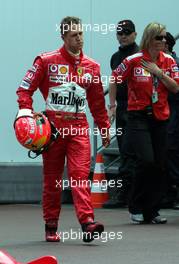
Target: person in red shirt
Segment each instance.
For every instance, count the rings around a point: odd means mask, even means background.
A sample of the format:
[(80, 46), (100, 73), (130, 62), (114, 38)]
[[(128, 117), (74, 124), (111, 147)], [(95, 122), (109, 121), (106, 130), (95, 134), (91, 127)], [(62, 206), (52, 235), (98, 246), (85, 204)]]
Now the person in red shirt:
[(43, 153), (43, 171), (44, 175), (43, 194), (43, 214), (45, 222), (46, 241), (52, 242), (56, 242), (60, 240), (57, 230), (59, 216), (61, 207), (60, 196), (63, 185), (62, 178), (65, 161), (67, 158), (67, 165), (69, 180), (69, 186), (71, 186), (74, 204), (77, 216), (82, 228), (84, 242), (91, 242), (94, 238), (99, 236), (104, 230), (104, 226), (100, 223), (94, 221), (94, 213), (91, 201), (90, 188), (88, 180), (90, 169), (90, 161), (91, 157), (90, 153), (89, 128), (85, 113), (86, 101), (87, 101), (93, 117), (101, 132), (103, 145), (106, 146), (109, 144), (109, 130), (110, 124), (105, 106), (104, 94), (100, 76), (100, 65), (82, 53), (83, 44), (83, 38), (82, 23), (80, 19), (75, 17), (65, 17), (61, 23), (61, 34), (64, 44), (60, 49), (39, 55), (35, 60), (33, 66), (27, 72), (17, 91), (19, 107), (18, 118), (25, 115), (33, 116), (32, 97), (33, 93), (39, 88), (42, 94), (46, 104), (46, 113), (50, 121), (52, 121), (61, 134), (54, 144), (47, 151)]
[(112, 73), (110, 80), (110, 89), (116, 88), (116, 84), (127, 80), (128, 84), (128, 119), (127, 130), (124, 142), (125, 145), (132, 147), (136, 157), (136, 165), (133, 180), (131, 193), (129, 201), (129, 209), (132, 221), (141, 223), (156, 223), (158, 224), (167, 222), (166, 218), (161, 218), (159, 214), (160, 204), (165, 188), (165, 167), (166, 149), (167, 121), (169, 117), (168, 90), (176, 94), (179, 90), (179, 72), (178, 67), (174, 59), (169, 55), (162, 52), (166, 41), (166, 27), (158, 23), (150, 23), (144, 30), (140, 46), (140, 52), (126, 58)]

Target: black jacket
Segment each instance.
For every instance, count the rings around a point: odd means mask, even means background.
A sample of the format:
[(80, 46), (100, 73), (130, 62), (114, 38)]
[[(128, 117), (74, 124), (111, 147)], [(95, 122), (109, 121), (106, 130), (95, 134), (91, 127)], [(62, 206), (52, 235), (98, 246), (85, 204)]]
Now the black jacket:
[[(111, 58), (110, 65), (112, 70), (116, 69), (117, 67), (126, 57), (138, 52), (139, 48), (137, 44), (135, 42), (127, 46), (123, 47), (119, 47), (119, 50), (115, 53), (113, 54)], [(118, 105), (120, 103), (121, 107), (124, 103), (124, 107), (126, 107), (126, 103), (128, 96), (127, 82), (126, 81), (121, 84), (117, 84), (117, 91), (116, 100)]]

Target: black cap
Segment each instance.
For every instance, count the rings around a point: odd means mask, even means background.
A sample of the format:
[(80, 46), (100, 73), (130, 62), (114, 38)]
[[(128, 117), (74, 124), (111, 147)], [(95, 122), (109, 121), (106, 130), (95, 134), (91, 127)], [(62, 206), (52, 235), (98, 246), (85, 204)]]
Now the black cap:
[(171, 53), (173, 49), (173, 45), (174, 46), (176, 42), (175, 39), (171, 33), (167, 32), (166, 33), (166, 42), (168, 45), (168, 49)]
[(130, 33), (135, 32), (135, 27), (134, 23), (130, 20), (123, 20), (119, 22), (118, 21), (117, 28), (117, 33), (124, 32), (128, 32)]

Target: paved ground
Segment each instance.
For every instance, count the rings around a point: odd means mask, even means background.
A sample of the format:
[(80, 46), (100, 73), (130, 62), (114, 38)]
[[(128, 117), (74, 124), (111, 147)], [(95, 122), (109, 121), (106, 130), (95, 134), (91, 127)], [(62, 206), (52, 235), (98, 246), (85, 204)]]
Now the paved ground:
[(96, 209), (96, 218), (104, 222), (106, 230), (101, 240), (89, 244), (85, 244), (79, 239), (72, 239), (70, 232), (80, 237), (81, 233), (72, 206), (63, 205), (60, 229), (64, 237), (71, 236), (71, 238), (59, 243), (48, 243), (44, 241), (44, 225), (42, 219), (42, 213), (40, 205), (0, 205), (0, 249), (5, 250), (19, 261), (26, 262), (44, 255), (53, 255), (57, 257), (60, 264), (116, 264), (179, 264), (179, 211), (169, 210), (164, 210), (160, 213), (168, 217), (168, 224), (164, 225), (139, 225), (131, 224), (126, 209), (114, 210)]

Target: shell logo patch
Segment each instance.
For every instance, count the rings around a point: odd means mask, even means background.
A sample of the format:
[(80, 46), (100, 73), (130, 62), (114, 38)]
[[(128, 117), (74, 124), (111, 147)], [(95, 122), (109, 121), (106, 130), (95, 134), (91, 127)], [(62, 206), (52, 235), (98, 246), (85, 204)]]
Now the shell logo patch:
[(68, 65), (59, 65), (59, 69), (57, 70), (59, 70), (58, 74), (60, 74), (64, 75), (68, 74)]

